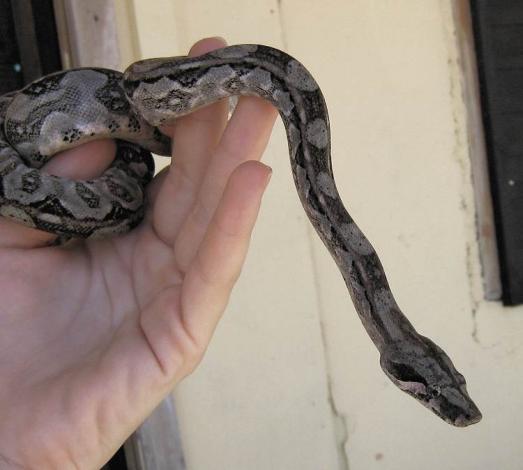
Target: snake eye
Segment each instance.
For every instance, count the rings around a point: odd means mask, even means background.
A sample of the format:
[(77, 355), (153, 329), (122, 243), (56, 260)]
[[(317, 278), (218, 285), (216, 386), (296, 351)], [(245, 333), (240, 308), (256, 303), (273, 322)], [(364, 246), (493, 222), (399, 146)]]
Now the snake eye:
[(388, 369), (391, 374), (399, 381), (404, 382), (413, 382), (421, 384), (427, 387), (427, 383), (424, 377), (421, 376), (412, 366), (402, 363), (390, 362)]

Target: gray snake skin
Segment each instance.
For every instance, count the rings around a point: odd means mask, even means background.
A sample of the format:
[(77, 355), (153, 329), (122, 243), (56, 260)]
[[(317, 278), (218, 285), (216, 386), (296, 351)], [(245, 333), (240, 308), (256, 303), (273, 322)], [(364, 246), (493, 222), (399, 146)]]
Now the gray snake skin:
[[(394, 384), (449, 423), (458, 426), (465, 426), (480, 421), (481, 413), (468, 395), (464, 377), (456, 370), (447, 354), (429, 339), (417, 333), (395, 302), (376, 252), (345, 209), (336, 188), (331, 167), (329, 121), (325, 101), (315, 80), (299, 62), (282, 51), (261, 45), (241, 45), (224, 48), (195, 58), (180, 57), (144, 60), (131, 65), (124, 73), (103, 69), (76, 69), (49, 75), (31, 84), (21, 91), (0, 97), (0, 123), (3, 131), (0, 135), (0, 214), (26, 225), (68, 237), (100, 237), (128, 231), (142, 220), (145, 205), (144, 188), (153, 176), (154, 168), (150, 151), (164, 155), (170, 155), (170, 143), (155, 127), (222, 98), (237, 95), (256, 95), (269, 101), (278, 108), (286, 129), (293, 176), (301, 202), (310, 220), (340, 269), (362, 323), (379, 351), (381, 367)], [(58, 151), (91, 140), (107, 137), (117, 139), (117, 156), (108, 170), (99, 178), (87, 181), (75, 181), (46, 174), (38, 169)]]

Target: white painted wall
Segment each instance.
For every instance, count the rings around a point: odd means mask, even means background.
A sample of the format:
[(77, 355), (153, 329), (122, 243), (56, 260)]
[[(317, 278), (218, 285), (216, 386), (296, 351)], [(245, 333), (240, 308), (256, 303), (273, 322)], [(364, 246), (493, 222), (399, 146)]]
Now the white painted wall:
[(468, 379), (469, 391), (485, 414), (482, 423), (466, 429), (452, 429), (394, 387), (379, 369), (377, 352), (361, 326), (337, 269), (306, 219), (292, 186), (283, 127), (277, 125), (265, 161), (275, 169), (245, 268), (226, 315), (200, 368), (175, 391), (188, 467), (196, 470), (277, 469), (324, 470), (421, 469), (521, 469), (523, 464), (522, 393), (523, 350), (523, 310), (484, 301), (476, 235), (469, 132), (456, 30), (462, 26), (452, 16), (452, 0), (261, 0), (244, 2), (237, 0), (117, 0), (123, 55), (130, 60), (142, 57), (185, 54), (192, 43), (204, 36), (222, 35), (231, 43), (263, 43), (287, 50), (306, 65), (322, 86), (330, 111), (333, 137), (333, 163), (340, 191), (347, 206), (379, 252), (398, 301), (416, 327), (445, 348)]

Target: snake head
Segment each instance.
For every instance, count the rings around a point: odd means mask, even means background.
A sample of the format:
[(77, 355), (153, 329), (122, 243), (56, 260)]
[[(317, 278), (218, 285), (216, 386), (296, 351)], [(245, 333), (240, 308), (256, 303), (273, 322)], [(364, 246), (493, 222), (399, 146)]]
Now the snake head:
[(462, 427), (479, 422), (482, 418), (482, 414), (467, 393), (465, 379), (455, 368), (452, 362), (445, 352), (428, 338), (418, 335), (415, 340), (409, 341), (394, 342), (383, 351), (380, 358), (380, 364), (383, 370), (396, 386), (410, 395), (445, 421), (455, 426)]

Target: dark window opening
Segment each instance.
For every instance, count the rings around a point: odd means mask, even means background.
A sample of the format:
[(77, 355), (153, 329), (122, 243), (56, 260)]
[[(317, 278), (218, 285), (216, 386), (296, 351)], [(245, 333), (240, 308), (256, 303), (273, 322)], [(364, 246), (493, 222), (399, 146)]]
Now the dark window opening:
[(61, 69), (61, 61), (52, 0), (0, 0), (0, 94), (20, 88), (41, 76)]
[(487, 150), (500, 264), (503, 303), (507, 305), (515, 305), (523, 303), (523, 2), (519, 0), (470, 0), (475, 40)]

